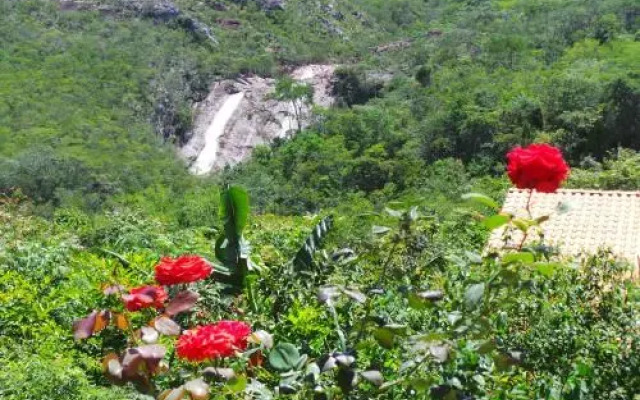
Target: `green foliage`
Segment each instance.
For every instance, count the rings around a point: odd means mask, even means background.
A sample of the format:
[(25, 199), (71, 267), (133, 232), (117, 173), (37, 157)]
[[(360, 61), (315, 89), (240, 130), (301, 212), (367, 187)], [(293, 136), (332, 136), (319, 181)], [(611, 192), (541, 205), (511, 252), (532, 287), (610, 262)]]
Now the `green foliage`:
[(293, 260), (293, 267), (299, 271), (309, 270), (313, 265), (313, 257), (316, 250), (318, 250), (321, 243), (330, 230), (333, 224), (333, 216), (329, 216), (322, 219), (315, 227), (310, 236), (306, 239), (304, 244), (296, 254)]
[[(640, 296), (636, 285), (626, 279), (627, 267), (604, 252), (581, 261), (562, 259), (524, 247), (504, 255), (481, 255), (488, 229), (504, 226), (525, 230), (542, 222), (494, 214), (473, 225), (463, 193), (488, 192), (490, 197), (471, 195), (483, 209), (497, 211), (496, 199), (505, 192), (503, 153), (514, 145), (548, 141), (560, 145), (574, 166), (570, 186), (634, 190), (640, 188), (640, 121), (638, 6), (633, 0), (544, 1), (512, 0), (471, 1), (355, 0), (330, 3), (288, 0), (283, 9), (263, 10), (260, 2), (174, 0), (182, 15), (178, 19), (154, 20), (148, 13), (60, 10), (56, 1), (4, 1), (0, 6), (0, 88), (0, 366), (0, 397), (10, 399), (135, 399), (134, 387), (112, 388), (102, 375), (98, 359), (103, 349), (125, 345), (123, 337), (108, 330), (105, 343), (94, 337), (80, 344), (72, 342), (72, 321), (104, 305), (100, 286), (114, 277), (129, 287), (151, 282), (154, 264), (164, 255), (199, 254), (211, 260), (216, 256), (240, 283), (230, 295), (221, 276), (195, 286), (201, 297), (196, 313), (175, 319), (183, 326), (240, 318), (274, 334), (276, 349), (260, 344), (257, 352), (229, 363), (235, 378), (210, 381), (214, 395), (240, 399), (248, 389), (257, 397), (384, 399), (426, 398), (631, 399), (638, 395), (639, 343), (637, 328)], [(253, 159), (208, 180), (189, 176), (170, 145), (183, 142), (191, 124), (193, 103), (202, 100), (214, 79), (248, 73), (270, 76), (290, 65), (310, 62), (340, 62), (333, 88), (338, 107), (315, 111), (310, 128), (293, 137), (255, 150)], [(296, 272), (289, 267), (322, 215), (334, 215), (332, 230), (314, 233), (314, 245), (322, 237), (324, 250), (312, 255), (319, 268)], [(283, 78), (275, 95), (300, 106), (313, 96), (308, 87)], [(199, 376), (197, 367), (180, 364), (177, 371), (158, 377), (158, 388), (176, 388)], [(257, 215), (248, 218), (248, 194), (236, 187), (221, 191), (211, 188), (220, 181), (246, 186)], [(217, 43), (195, 31), (188, 21), (204, 23)], [(268, 266), (250, 271), (245, 237), (252, 242), (252, 263)], [(318, 246), (307, 246), (303, 255), (306, 261)], [(119, 7), (122, 2), (105, 0), (101, 5)], [(248, 358), (259, 365), (247, 374)]]
[(601, 162), (591, 159), (585, 159), (582, 164), (582, 168), (572, 170), (568, 183), (569, 187), (578, 188), (589, 188), (607, 190), (636, 190), (640, 185), (640, 154), (627, 150), (621, 149), (616, 152), (613, 152)]
[(342, 68), (336, 70), (334, 74), (334, 79), (332, 89), (332, 93), (338, 105), (350, 107), (360, 104), (365, 104), (371, 99), (379, 95), (384, 84), (367, 78), (365, 74), (349, 68)]
[(243, 231), (247, 224), (249, 215), (249, 198), (246, 192), (242, 188), (235, 186), (227, 188), (221, 192), (220, 203), (220, 216), (223, 223), (223, 230), (219, 236), (215, 243), (215, 248), (216, 258), (228, 269), (231, 281), (235, 285), (241, 287), (245, 285), (245, 281), (251, 262), (249, 258), (249, 253), (248, 244), (243, 236)]

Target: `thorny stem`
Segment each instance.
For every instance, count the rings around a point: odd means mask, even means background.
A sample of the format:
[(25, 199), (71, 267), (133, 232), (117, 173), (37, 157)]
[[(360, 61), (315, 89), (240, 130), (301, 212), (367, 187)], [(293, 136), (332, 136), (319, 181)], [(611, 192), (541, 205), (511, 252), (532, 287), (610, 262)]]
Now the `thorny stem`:
[(401, 240), (398, 237), (394, 238), (394, 243), (383, 265), (383, 268), (382, 273), (379, 278), (377, 285), (379, 287), (382, 285), (383, 281), (386, 276), (388, 267), (398, 245), (400, 241)]
[[(399, 243), (401, 241), (397, 236), (394, 240), (394, 243), (383, 265), (383, 271), (381, 275), (375, 288), (377, 287), (381, 287), (387, 271), (388, 265), (389, 265)], [(373, 309), (373, 302), (369, 297), (367, 300), (367, 307), (364, 318), (361, 325), (357, 338), (356, 343), (360, 341), (364, 335), (367, 322), (369, 320), (371, 313)]]
[(339, 337), (341, 345), (341, 351), (344, 352), (346, 351), (347, 347), (346, 339), (344, 333), (341, 328), (339, 322), (338, 316), (335, 308), (331, 300), (327, 300), (326, 304), (331, 313), (333, 317), (334, 322), (336, 331)]
[[(526, 209), (529, 219), (532, 219), (531, 206), (532, 194), (533, 196), (534, 189), (529, 189), (529, 193), (525, 209)], [(528, 230), (526, 231), (523, 232), (523, 237), (518, 247), (518, 251), (522, 250), (523, 247), (528, 237)]]

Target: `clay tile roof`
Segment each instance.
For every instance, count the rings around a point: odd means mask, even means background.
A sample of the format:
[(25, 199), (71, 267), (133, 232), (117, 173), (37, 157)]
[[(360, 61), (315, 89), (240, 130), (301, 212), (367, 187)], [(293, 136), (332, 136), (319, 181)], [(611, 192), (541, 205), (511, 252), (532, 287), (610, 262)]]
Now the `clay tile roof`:
[[(593, 253), (602, 248), (609, 248), (617, 255), (635, 264), (640, 254), (640, 192), (585, 190), (570, 190), (564, 189), (552, 194), (533, 192), (530, 208), (533, 218), (549, 215), (550, 219), (541, 225), (545, 243), (557, 246), (563, 255), (576, 255), (580, 253)], [(520, 217), (527, 217), (526, 206), (529, 190), (511, 189), (506, 196), (502, 211)], [(494, 230), (490, 238), (489, 248), (505, 248), (504, 228)], [(506, 244), (510, 247), (520, 242), (522, 236), (514, 235)], [(534, 235), (534, 240), (539, 240), (539, 235)]]

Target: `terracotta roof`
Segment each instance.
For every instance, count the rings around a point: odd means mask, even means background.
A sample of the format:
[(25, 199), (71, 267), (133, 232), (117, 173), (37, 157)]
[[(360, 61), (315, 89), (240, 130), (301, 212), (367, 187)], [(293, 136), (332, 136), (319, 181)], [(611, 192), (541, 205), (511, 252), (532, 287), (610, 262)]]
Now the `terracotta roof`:
[[(541, 225), (541, 229), (545, 243), (557, 246), (563, 255), (577, 255), (581, 253), (593, 253), (601, 248), (609, 248), (617, 255), (635, 264), (640, 254), (640, 192), (585, 190), (572, 190), (562, 189), (550, 194), (534, 192), (531, 199), (530, 208), (532, 217), (536, 218), (547, 215), (552, 217)], [(529, 190), (511, 189), (506, 196), (502, 211), (521, 217), (527, 217), (526, 207)], [(498, 228), (491, 235), (489, 243), (490, 248), (505, 248), (505, 229)], [(515, 234), (506, 243), (509, 248), (519, 243), (522, 238), (521, 234)], [(533, 235), (532, 240), (539, 240), (539, 235)]]

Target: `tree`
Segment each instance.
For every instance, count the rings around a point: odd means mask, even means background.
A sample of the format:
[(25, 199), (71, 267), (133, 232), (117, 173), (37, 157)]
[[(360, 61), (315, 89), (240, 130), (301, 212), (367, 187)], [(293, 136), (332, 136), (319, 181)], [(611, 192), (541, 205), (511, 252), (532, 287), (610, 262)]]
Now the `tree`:
[(313, 102), (313, 97), (314, 91), (312, 85), (296, 81), (290, 77), (285, 77), (277, 81), (277, 82), (273, 98), (277, 100), (291, 103), (297, 123), (297, 129), (299, 133), (302, 129), (302, 121), (304, 108), (310, 106)]

